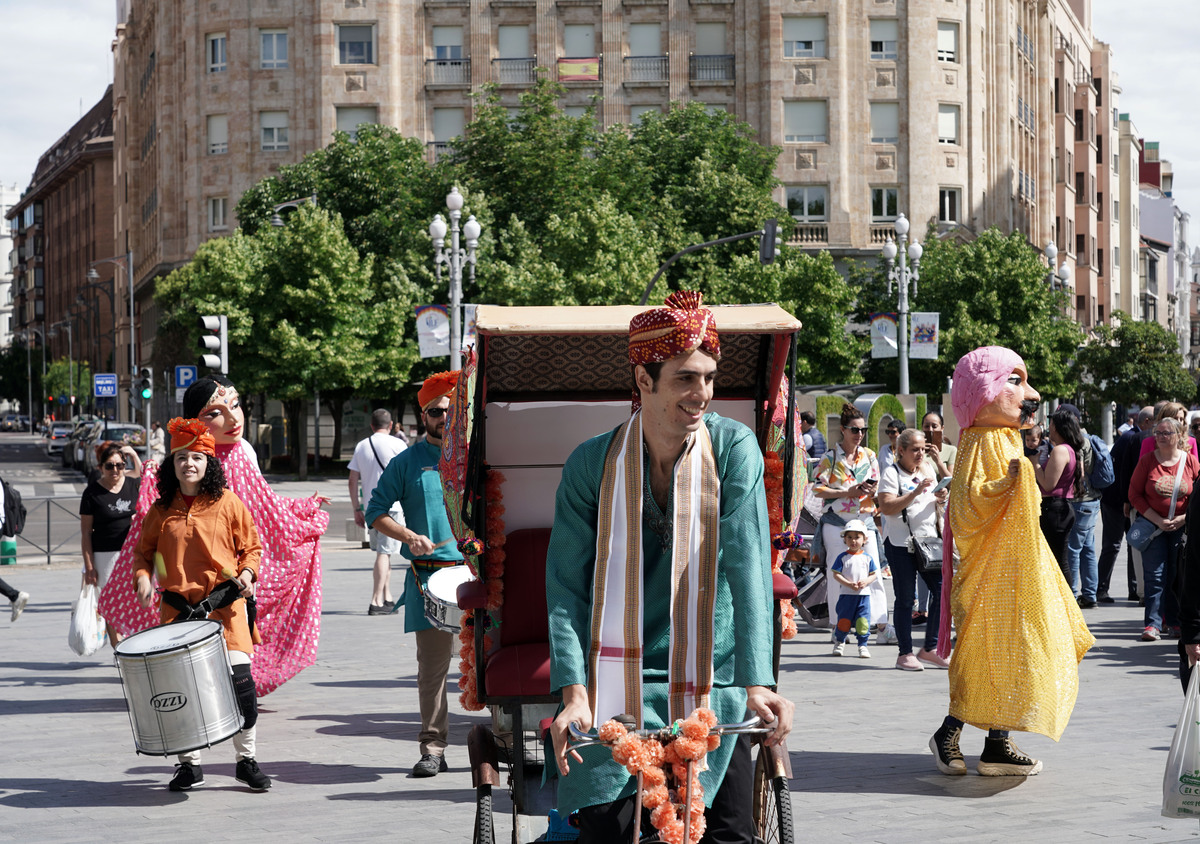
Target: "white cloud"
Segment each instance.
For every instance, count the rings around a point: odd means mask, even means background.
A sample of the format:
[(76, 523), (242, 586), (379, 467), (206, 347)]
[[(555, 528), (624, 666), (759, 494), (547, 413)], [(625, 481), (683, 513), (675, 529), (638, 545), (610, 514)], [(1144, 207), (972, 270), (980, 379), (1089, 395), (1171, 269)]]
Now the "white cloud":
[(0, 98), (0, 183), (26, 187), (40, 156), (100, 99), (112, 78), (111, 44), (115, 31), (115, 3), (111, 0), (0, 0), (0, 78), (5, 86)]

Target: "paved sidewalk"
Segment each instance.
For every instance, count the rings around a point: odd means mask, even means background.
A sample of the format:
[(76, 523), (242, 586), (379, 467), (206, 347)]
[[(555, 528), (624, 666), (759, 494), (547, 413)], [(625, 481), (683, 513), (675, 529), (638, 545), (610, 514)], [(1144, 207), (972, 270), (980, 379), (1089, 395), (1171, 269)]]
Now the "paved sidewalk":
[[(450, 771), (432, 779), (411, 779), (418, 727), (413, 640), (402, 632), (402, 616), (367, 617), (372, 554), (343, 540), (347, 505), (338, 503), (324, 547), (324, 614), (318, 663), (260, 702), (259, 762), (275, 782), (268, 794), (249, 793), (233, 779), (233, 751), (228, 742), (206, 752), (206, 786), (186, 795), (166, 791), (174, 760), (135, 756), (123, 697), (109, 649), (89, 659), (77, 658), (65, 644), (69, 608), (80, 581), (73, 565), (3, 567), (0, 575), (33, 597), (22, 619), (11, 625), (1, 605), (0, 718), (5, 731), (0, 764), (0, 842), (154, 842), (175, 839), (242, 839), (262, 842), (395, 841), (418, 844), (469, 840), (474, 808), (464, 740), (469, 727), (486, 719), (452, 705)], [(947, 778), (937, 772), (925, 742), (946, 711), (946, 672), (909, 673), (892, 670), (896, 648), (872, 646), (872, 660), (832, 657), (827, 632), (806, 629), (784, 646), (782, 690), (797, 703), (797, 726), (790, 743), (795, 776), (791, 789), (800, 842), (1010, 842), (1173, 841), (1199, 838), (1198, 824), (1159, 817), (1161, 777), (1182, 696), (1174, 674), (1174, 643), (1139, 643), (1141, 611), (1125, 601), (1085, 614), (1100, 642), (1084, 662), (1078, 706), (1060, 745), (1038, 736), (1019, 737), (1020, 747), (1044, 760), (1045, 772), (1032, 779)], [(969, 728), (963, 746), (972, 767), (982, 746), (982, 734)], [(497, 792), (499, 841), (507, 841), (507, 799)]]

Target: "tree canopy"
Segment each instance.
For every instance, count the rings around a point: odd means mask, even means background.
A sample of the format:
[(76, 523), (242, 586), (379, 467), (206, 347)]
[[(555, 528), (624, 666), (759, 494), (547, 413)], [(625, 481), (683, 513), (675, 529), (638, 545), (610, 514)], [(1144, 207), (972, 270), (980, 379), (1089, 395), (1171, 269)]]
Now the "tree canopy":
[(1117, 311), (1112, 314), (1115, 326), (1101, 325), (1096, 328), (1094, 341), (1078, 351), (1074, 370), (1081, 383), (1080, 390), (1088, 401), (1114, 402), (1127, 406), (1140, 406), (1166, 399), (1189, 404), (1195, 399), (1196, 386), (1192, 378), (1183, 368), (1177, 337), (1156, 322), (1134, 321), (1127, 312)]

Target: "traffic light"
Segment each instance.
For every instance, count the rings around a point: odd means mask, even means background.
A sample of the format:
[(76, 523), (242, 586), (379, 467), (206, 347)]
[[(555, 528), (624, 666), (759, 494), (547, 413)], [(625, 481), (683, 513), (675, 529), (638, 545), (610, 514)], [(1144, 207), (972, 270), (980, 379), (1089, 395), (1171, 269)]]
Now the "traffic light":
[(199, 322), (202, 333), (199, 341), (202, 352), (199, 363), (203, 367), (214, 370), (224, 374), (228, 374), (228, 342), (227, 319), (226, 315), (207, 315), (199, 317)]
[(769, 265), (774, 262), (776, 255), (776, 245), (778, 222), (776, 219), (770, 219), (766, 221), (760, 237), (760, 265)]
[(149, 368), (141, 368), (139, 372), (139, 377), (137, 386), (138, 394), (143, 401), (148, 401), (152, 399), (153, 393), (153, 383), (152, 370)]
[(50, 394), (47, 398), (47, 404), (53, 404), (55, 401), (55, 396)]

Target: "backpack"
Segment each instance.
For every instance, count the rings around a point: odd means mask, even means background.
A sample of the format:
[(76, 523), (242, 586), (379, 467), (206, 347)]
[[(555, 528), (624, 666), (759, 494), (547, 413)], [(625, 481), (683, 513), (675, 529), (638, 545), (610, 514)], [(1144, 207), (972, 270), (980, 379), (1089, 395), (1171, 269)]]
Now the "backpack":
[(1092, 464), (1087, 477), (1088, 482), (1094, 490), (1101, 490), (1110, 486), (1115, 482), (1115, 475), (1111, 455), (1103, 440), (1093, 434), (1088, 434), (1092, 455)]
[(3, 486), (4, 499), (3, 512), (4, 521), (0, 534), (7, 537), (14, 537), (23, 531), (26, 521), (27, 511), (22, 502), (21, 496), (12, 485), (0, 478), (0, 482)]

